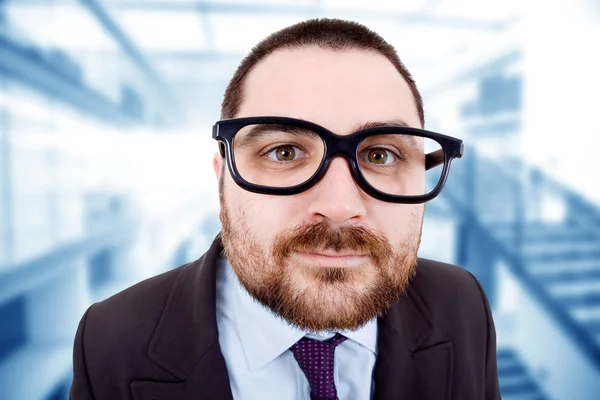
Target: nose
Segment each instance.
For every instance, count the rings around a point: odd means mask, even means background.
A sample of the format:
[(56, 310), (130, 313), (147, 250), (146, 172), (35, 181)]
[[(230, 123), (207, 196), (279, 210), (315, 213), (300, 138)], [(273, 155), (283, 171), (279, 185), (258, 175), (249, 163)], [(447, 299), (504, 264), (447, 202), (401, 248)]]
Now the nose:
[(364, 219), (366, 212), (362, 190), (358, 187), (353, 178), (347, 161), (341, 157), (337, 157), (331, 161), (323, 178), (309, 191), (315, 194), (308, 208), (309, 218), (313, 221), (318, 222), (324, 218), (330, 219), (332, 224), (339, 225), (348, 222), (352, 224), (356, 224)]

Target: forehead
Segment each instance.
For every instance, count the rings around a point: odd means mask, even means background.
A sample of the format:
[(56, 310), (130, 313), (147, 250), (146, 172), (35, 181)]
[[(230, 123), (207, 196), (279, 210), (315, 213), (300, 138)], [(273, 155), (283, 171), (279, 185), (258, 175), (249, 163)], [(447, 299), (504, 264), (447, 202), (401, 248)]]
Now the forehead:
[(385, 121), (399, 119), (406, 121), (409, 126), (420, 127), (419, 119), (413, 96), (407, 83), (389, 60), (380, 54), (362, 50), (333, 51), (316, 47), (307, 47), (302, 49), (284, 50), (277, 50), (257, 64), (248, 75), (244, 85), (242, 105), (237, 116), (241, 117), (254, 116), (284, 116), (305, 119), (321, 125), (339, 134), (348, 134), (358, 125), (370, 121)]

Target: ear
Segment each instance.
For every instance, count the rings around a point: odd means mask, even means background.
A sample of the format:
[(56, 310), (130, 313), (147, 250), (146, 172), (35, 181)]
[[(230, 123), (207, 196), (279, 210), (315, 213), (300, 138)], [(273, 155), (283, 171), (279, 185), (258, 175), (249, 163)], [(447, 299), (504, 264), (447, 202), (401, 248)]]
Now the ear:
[(217, 181), (220, 179), (220, 175), (222, 170), (222, 162), (223, 164), (225, 158), (221, 157), (219, 153), (215, 153), (213, 157), (213, 166), (215, 174)]

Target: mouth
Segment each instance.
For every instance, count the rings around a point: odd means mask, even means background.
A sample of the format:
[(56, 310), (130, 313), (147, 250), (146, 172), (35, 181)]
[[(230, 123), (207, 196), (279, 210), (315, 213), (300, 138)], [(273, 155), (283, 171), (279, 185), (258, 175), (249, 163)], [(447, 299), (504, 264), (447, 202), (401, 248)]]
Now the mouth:
[(340, 268), (353, 268), (358, 267), (363, 264), (369, 258), (366, 255), (357, 253), (341, 253), (322, 251), (324, 252), (296, 252), (295, 254), (309, 264), (319, 267)]

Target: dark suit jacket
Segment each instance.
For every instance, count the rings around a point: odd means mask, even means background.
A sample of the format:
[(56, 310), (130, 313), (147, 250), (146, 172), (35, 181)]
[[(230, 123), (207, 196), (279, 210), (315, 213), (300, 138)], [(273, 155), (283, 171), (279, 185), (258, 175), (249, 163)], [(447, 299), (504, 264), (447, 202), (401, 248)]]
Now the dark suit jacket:
[[(215, 274), (217, 261), (222, 251), (222, 244), (218, 235), (209, 250), (200, 259), (142, 282), (90, 307), (81, 319), (74, 342), (74, 379), (70, 393), (70, 399), (114, 400), (119, 399), (152, 400), (175, 400), (232, 399), (226, 365), (219, 345), (215, 306), (216, 279)], [(462, 268), (425, 259), (418, 259), (418, 272), (404, 297), (391, 307), (385, 316), (378, 318), (378, 353), (374, 373), (375, 399), (428, 400), (485, 400), (500, 399), (497, 371), (495, 329), (486, 297), (475, 277)], [(260, 399), (259, 387), (254, 398)]]

